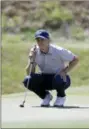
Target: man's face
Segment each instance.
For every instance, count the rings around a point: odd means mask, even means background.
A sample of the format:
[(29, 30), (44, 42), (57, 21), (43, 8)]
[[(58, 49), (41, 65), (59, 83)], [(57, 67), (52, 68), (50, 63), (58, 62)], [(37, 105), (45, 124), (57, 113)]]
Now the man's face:
[(39, 47), (42, 52), (47, 52), (49, 44), (49, 39), (47, 39), (37, 38), (36, 40)]

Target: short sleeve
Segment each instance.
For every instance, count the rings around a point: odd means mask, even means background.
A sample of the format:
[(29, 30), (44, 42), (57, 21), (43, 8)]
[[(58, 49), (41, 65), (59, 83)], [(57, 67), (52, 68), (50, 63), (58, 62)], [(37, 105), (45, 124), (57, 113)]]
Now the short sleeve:
[(76, 55), (69, 50), (62, 48), (60, 51), (60, 55), (63, 61), (72, 61)]

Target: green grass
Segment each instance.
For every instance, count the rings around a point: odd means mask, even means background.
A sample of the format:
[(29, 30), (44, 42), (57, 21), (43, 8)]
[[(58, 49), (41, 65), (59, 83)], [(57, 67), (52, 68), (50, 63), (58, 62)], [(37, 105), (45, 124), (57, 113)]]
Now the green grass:
[(22, 43), (27, 42), (25, 43), (29, 42), (33, 42), (34, 40), (34, 34), (33, 33), (35, 32), (30, 32), (30, 30), (25, 32), (15, 34), (7, 33), (3, 33), (2, 35), (2, 39), (3, 43), (7, 43), (5, 44), (10, 43), (14, 43), (12, 44), (16, 43), (19, 44), (17, 43)]
[[(26, 74), (25, 71), (25, 67), (27, 63), (27, 60), (30, 46), (32, 46), (32, 44), (30, 43), (26, 43), (26, 42), (24, 43), (3, 43), (2, 46), (2, 93), (5, 94), (17, 92), (23, 91), (24, 89), (22, 84), (22, 80), (23, 80)], [(84, 45), (87, 47), (81, 47), (85, 44), (80, 44), (80, 47), (77, 43), (75, 44), (61, 44), (62, 47), (68, 48), (73, 52), (78, 55), (80, 60), (79, 63), (74, 70), (72, 70), (70, 74), (71, 76), (72, 82), (72, 86), (76, 87), (79, 86), (88, 86), (89, 84), (89, 60), (88, 62), (89, 54), (89, 45), (87, 44)], [(59, 43), (58, 45), (60, 45)]]

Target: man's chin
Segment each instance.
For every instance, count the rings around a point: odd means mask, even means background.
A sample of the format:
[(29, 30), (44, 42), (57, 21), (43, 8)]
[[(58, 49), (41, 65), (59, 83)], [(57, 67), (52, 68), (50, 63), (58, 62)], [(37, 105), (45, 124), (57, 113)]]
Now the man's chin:
[(48, 52), (46, 52), (42, 50), (41, 51), (40, 49), (41, 53), (46, 54)]

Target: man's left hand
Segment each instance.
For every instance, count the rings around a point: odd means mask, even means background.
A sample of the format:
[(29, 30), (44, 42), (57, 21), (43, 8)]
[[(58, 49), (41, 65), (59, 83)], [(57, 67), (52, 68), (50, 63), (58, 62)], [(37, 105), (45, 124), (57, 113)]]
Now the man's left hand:
[(64, 82), (66, 82), (66, 72), (63, 70), (59, 73)]

